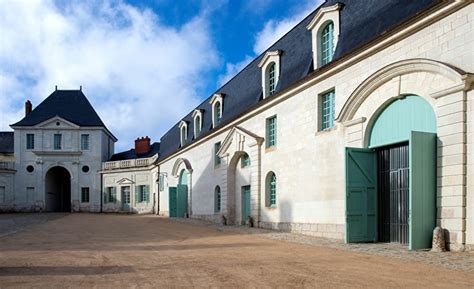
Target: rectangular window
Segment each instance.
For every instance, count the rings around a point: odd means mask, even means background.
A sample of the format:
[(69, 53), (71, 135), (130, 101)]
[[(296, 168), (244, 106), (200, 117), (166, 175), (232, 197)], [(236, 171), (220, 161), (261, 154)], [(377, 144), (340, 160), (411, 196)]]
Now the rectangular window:
[(61, 150), (62, 148), (62, 135), (60, 134), (54, 134), (54, 150)]
[(89, 193), (89, 189), (88, 187), (85, 187), (81, 188), (81, 202), (84, 203), (89, 203), (89, 197), (90, 197)]
[(33, 150), (34, 148), (34, 134), (27, 134), (26, 137), (26, 149), (29, 150)]
[(161, 174), (159, 176), (159, 189), (160, 191), (164, 191), (164, 176), (165, 175)]
[(221, 142), (217, 142), (219, 143), (215, 143), (214, 148), (214, 156), (215, 166), (220, 165), (221, 163), (221, 159), (218, 155), (217, 153), (219, 150), (221, 146)]
[(149, 201), (149, 186), (145, 185), (139, 185), (138, 187), (137, 185), (138, 195), (138, 202), (143, 202), (148, 203)]
[(321, 106), (320, 104), (321, 109), (320, 114), (321, 112), (321, 130), (326, 130), (330, 129), (334, 126), (335, 112), (335, 91), (333, 90), (331, 91), (326, 93), (322, 95), (321, 96)]
[(89, 136), (88, 134), (85, 134), (81, 135), (81, 150), (89, 150)]
[(266, 147), (268, 148), (276, 146), (277, 142), (277, 117), (275, 116), (272, 117), (267, 119), (266, 122), (266, 134), (267, 138)]
[(106, 187), (105, 192), (104, 199), (104, 203), (116, 203), (117, 199), (116, 187)]

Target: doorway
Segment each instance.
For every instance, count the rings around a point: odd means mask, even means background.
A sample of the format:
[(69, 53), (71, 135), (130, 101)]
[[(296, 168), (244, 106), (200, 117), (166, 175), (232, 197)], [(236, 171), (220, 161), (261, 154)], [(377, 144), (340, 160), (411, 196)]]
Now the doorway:
[(250, 215), (250, 186), (243, 186), (241, 191), (242, 193), (242, 217), (241, 224), (244, 225), (245, 225)]
[(47, 173), (45, 179), (45, 211), (50, 212), (71, 212), (71, 176), (69, 172), (65, 168), (57, 166), (50, 169)]
[(122, 206), (122, 210), (127, 212), (130, 211), (130, 186), (123, 186), (125, 187), (121, 187), (121, 192)]
[(384, 242), (399, 243), (404, 245), (408, 245), (409, 239), (409, 225), (408, 220), (409, 212), (409, 146), (407, 142), (403, 144), (377, 149), (377, 154), (378, 192), (377, 196), (378, 200), (378, 242)]

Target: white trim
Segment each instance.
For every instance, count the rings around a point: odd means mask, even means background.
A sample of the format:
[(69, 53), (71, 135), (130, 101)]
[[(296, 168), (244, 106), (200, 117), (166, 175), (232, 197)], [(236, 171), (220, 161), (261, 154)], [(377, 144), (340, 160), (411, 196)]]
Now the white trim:
[[(198, 109), (195, 109), (192, 115), (193, 119), (193, 130), (194, 139), (196, 139), (202, 131), (203, 118), (202, 115), (203, 114), (202, 110)], [(197, 129), (196, 122), (198, 116), (200, 118), (199, 129), (199, 134), (197, 133)]]
[(223, 100), (224, 94), (214, 94), (210, 101), (208, 102), (211, 104), (212, 110), (212, 123), (213, 127), (216, 127), (218, 125), (217, 120), (217, 115), (215, 109), (216, 104), (219, 103), (220, 105), (220, 110), (221, 120), (223, 116)]
[[(188, 132), (188, 126), (187, 122), (186, 122), (182, 120), (179, 125), (180, 133), (180, 139), (181, 147), (182, 147), (186, 144)], [(183, 132), (184, 130), (184, 134)]]
[(269, 72), (267, 71), (269, 67), (272, 63), (275, 63), (275, 87), (277, 86), (280, 78), (280, 69), (281, 65), (280, 62), (281, 56), (283, 52), (280, 49), (275, 51), (270, 51), (266, 52), (264, 56), (257, 66), (261, 68), (261, 80), (262, 84), (263, 98), (270, 96), (269, 89)]

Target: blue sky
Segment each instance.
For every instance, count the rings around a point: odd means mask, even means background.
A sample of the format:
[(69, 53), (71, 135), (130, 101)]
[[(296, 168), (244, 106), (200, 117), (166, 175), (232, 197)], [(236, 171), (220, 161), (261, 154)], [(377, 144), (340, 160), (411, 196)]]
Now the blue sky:
[(322, 0), (216, 0), (212, 1), (194, 0), (152, 0), (148, 1), (132, 0), (73, 1), (65, 0), (0, 0), (0, 130), (9, 130), (9, 124), (16, 122), (23, 116), (23, 102), (30, 98), (36, 106), (53, 91), (55, 86), (66, 89), (74, 89), (82, 85), (84, 91), (104, 121), (119, 139), (115, 150), (119, 151), (131, 148), (136, 137), (148, 135), (155, 141), (183, 116), (230, 78), (319, 5)]

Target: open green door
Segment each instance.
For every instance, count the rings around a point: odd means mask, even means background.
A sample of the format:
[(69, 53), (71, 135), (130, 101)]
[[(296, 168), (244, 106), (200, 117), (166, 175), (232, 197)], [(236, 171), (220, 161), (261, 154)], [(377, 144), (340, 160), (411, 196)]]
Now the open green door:
[(172, 218), (176, 218), (177, 216), (177, 188), (175, 187), (169, 187), (169, 217)]
[(377, 241), (377, 200), (376, 187), (377, 183), (376, 164), (376, 153), (370, 149), (346, 148), (346, 243), (363, 242), (373, 242)]
[(436, 134), (430, 133), (412, 131), (410, 137), (409, 146), (410, 144), (410, 165), (409, 226), (409, 249), (411, 250), (431, 248), (432, 244), (432, 234), (436, 224), (436, 169), (437, 165), (436, 160), (437, 155), (436, 150)]
[(178, 218), (182, 218), (186, 217), (187, 213), (188, 197), (188, 186), (186, 185), (178, 185), (177, 188), (177, 216)]

